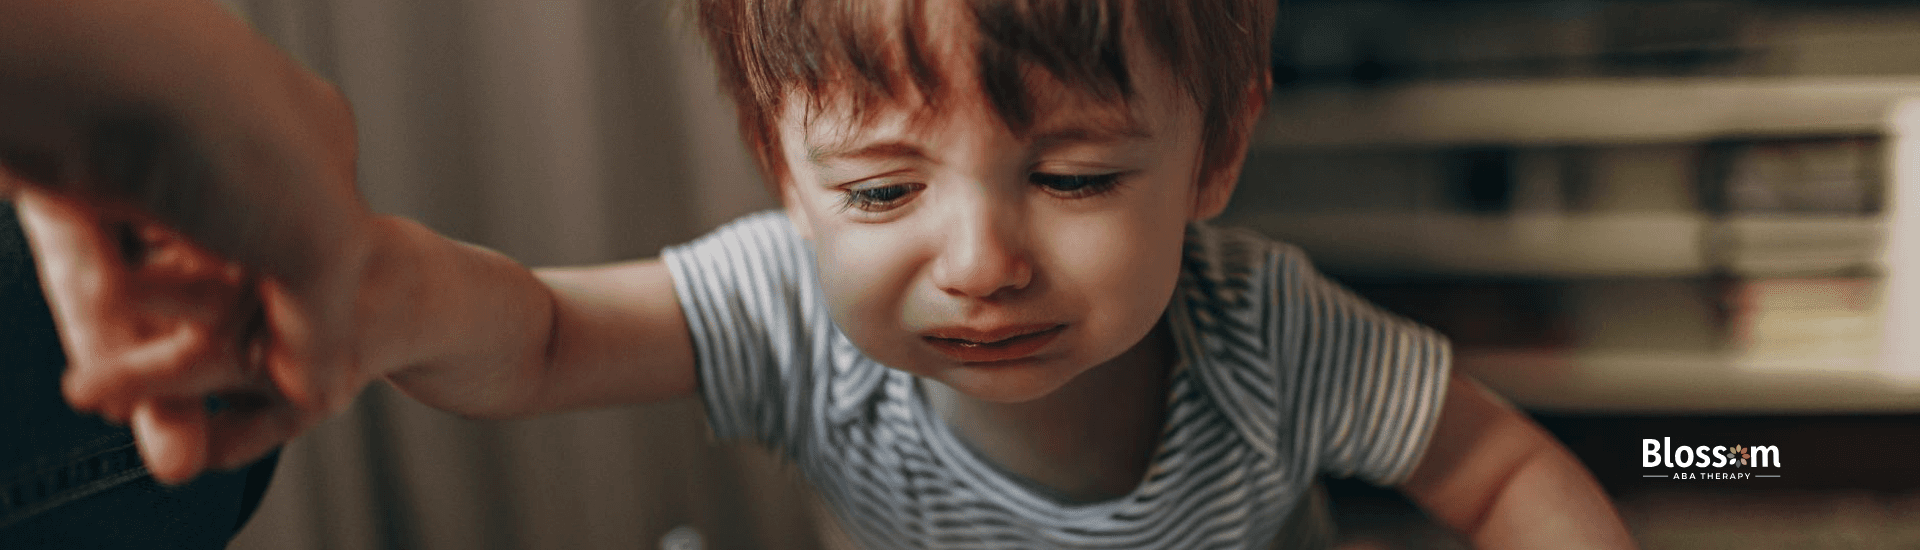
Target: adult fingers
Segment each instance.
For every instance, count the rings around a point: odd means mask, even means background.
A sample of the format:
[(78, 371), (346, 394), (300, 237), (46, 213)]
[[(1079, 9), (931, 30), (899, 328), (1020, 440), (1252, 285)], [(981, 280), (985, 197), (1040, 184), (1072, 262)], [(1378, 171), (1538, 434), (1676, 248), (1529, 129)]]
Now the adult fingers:
[(21, 187), (15, 199), (22, 227), (31, 247), (35, 250), (42, 285), (51, 305), (70, 364), (67, 398), (78, 409), (98, 409), (108, 397), (99, 378), (86, 369), (102, 362), (98, 354), (107, 349), (108, 339), (125, 339), (126, 335), (108, 334), (107, 330), (131, 330), (123, 324), (133, 319), (119, 319), (112, 326), (97, 326), (96, 320), (108, 317), (114, 304), (125, 301), (128, 274), (121, 249), (100, 230), (102, 223), (97, 214), (75, 200), (31, 188)]
[(142, 401), (134, 407), (131, 425), (142, 457), (154, 478), (164, 483), (179, 484), (190, 480), (206, 468), (208, 463), (209, 424), (204, 402), (201, 398), (163, 398)]
[(260, 294), (266, 316), (265, 322), (273, 328), (273, 341), (261, 349), (263, 363), (276, 388), (296, 409), (327, 415), (338, 412), (351, 402), (360, 387), (366, 383), (353, 355), (346, 350), (348, 343), (337, 341), (340, 335), (320, 331), (321, 325), (331, 322), (333, 313), (325, 310), (326, 306), (297, 295), (278, 280), (269, 279), (259, 282)]
[(70, 361), (64, 390), (75, 409), (97, 411), (114, 421), (127, 422), (135, 402), (158, 396), (197, 396), (244, 382), (246, 374), (239, 352), (249, 312), (258, 310), (245, 282), (209, 254), (180, 241), (153, 248), (143, 243), (155, 238), (141, 235), (129, 224), (115, 222), (79, 200), (26, 188), (18, 199), (22, 223), (39, 258), (43, 286), (53, 308)]
[(296, 409), (289, 403), (271, 393), (255, 392), (228, 393), (221, 397), (228, 403), (228, 408), (212, 416), (209, 433), (208, 464), (210, 468), (226, 470), (241, 467), (254, 461), (293, 438), (320, 418), (317, 414)]
[[(166, 483), (184, 483), (206, 470), (237, 468), (256, 460), (287, 441), (318, 420), (319, 414), (298, 409), (279, 394), (272, 379), (265, 370), (256, 367), (245, 369), (249, 376), (242, 382), (226, 383), (219, 390), (143, 400), (136, 407), (132, 423), (144, 458), (155, 478)], [(254, 342), (243, 361), (256, 365), (262, 361), (267, 344), (264, 336)]]
[(318, 310), (273, 278), (256, 283), (264, 317), (255, 321), (272, 329), (249, 341), (245, 362), (253, 368), (251, 382), (218, 394), (227, 407), (211, 419), (209, 460), (212, 468), (231, 469), (251, 463), (324, 419), (342, 411), (366, 383), (351, 354), (340, 352), (313, 328)]
[(16, 193), (15, 188), (24, 184), (17, 181), (11, 176), (10, 171), (4, 159), (0, 159), (0, 201), (11, 201)]

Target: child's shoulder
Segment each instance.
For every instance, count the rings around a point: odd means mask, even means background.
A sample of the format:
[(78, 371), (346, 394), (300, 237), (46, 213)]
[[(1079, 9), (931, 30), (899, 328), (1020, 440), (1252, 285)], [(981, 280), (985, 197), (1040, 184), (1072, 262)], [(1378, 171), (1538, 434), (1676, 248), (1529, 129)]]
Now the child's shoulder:
[(784, 211), (779, 209), (768, 209), (742, 215), (717, 227), (701, 239), (709, 239), (718, 236), (727, 236), (750, 235), (776, 238), (765, 244), (774, 245), (797, 243), (801, 240), (798, 232)]
[(805, 241), (782, 210), (770, 209), (745, 215), (728, 222), (690, 241), (665, 248), (660, 255), (675, 273), (677, 281), (701, 277), (725, 280), (729, 284), (745, 282), (785, 288), (795, 287), (813, 272), (812, 260)]
[(1218, 226), (1206, 223), (1193, 223), (1188, 226), (1185, 244), (1182, 281), (1190, 299), (1209, 303), (1213, 307), (1269, 307), (1283, 305), (1268, 291), (1281, 286), (1318, 285), (1329, 284), (1314, 268), (1305, 251), (1295, 246), (1242, 227)]
[[(1234, 349), (1259, 358), (1241, 362), (1257, 370), (1343, 370), (1380, 355), (1382, 346), (1405, 344), (1444, 355), (1447, 344), (1445, 336), (1375, 304), (1319, 271), (1301, 248), (1246, 229), (1194, 224), (1189, 229), (1179, 298), (1174, 313), (1214, 355), (1235, 355)], [(1386, 355), (1418, 362), (1432, 359)]]
[(1311, 263), (1306, 252), (1297, 246), (1271, 237), (1246, 227), (1197, 222), (1188, 225), (1186, 241), (1186, 251), (1189, 261), (1202, 261), (1224, 265), (1249, 265), (1270, 262), (1282, 262), (1281, 268), (1290, 270), (1311, 269)]

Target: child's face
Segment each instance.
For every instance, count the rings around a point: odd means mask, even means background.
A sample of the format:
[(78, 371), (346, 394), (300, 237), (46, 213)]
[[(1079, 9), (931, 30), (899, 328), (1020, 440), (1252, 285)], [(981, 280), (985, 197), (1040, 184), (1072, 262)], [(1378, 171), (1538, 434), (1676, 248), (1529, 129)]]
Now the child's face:
[[(855, 125), (845, 111), (816, 113), (810, 121), (802, 108), (787, 108), (779, 133), (790, 177), (782, 186), (789, 217), (814, 244), (823, 285), (835, 321), (865, 353), (884, 364), (942, 382), (973, 398), (1010, 403), (1039, 398), (1140, 343), (1167, 309), (1179, 273), (1185, 224), (1222, 209), (1238, 169), (1226, 170), (1205, 185), (1227, 187), (1207, 193), (1198, 178), (1201, 159), (1201, 119), (1193, 102), (1174, 88), (1171, 72), (1149, 54), (1129, 55), (1135, 90), (1128, 104), (1104, 103), (1068, 89), (1039, 72), (1029, 78), (1036, 96), (1032, 129), (1021, 136), (1011, 132), (977, 91), (940, 99), (937, 111), (918, 99), (887, 107), (865, 125)], [(969, 54), (940, 56), (949, 89), (976, 90)], [(1145, 52), (1134, 36), (1131, 52)]]

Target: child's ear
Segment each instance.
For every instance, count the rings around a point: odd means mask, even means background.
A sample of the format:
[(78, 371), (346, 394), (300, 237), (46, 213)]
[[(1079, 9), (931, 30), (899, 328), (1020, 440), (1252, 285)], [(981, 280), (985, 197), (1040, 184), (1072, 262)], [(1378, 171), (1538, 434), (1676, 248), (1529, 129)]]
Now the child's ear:
[(1236, 132), (1220, 145), (1230, 150), (1229, 161), (1202, 175), (1195, 197), (1191, 219), (1195, 221), (1206, 220), (1218, 216), (1226, 207), (1237, 185), (1252, 138), (1270, 92), (1271, 78), (1264, 70), (1258, 76), (1255, 82), (1250, 84), (1250, 89), (1240, 113)]
[(1190, 217), (1192, 221), (1204, 221), (1217, 216), (1223, 212), (1228, 203), (1237, 184), (1247, 148), (1247, 139), (1241, 138), (1224, 145), (1230, 146), (1236, 150), (1230, 161), (1219, 166), (1203, 175), (1198, 187)]
[(797, 194), (797, 189), (791, 180), (791, 175), (780, 178), (781, 201), (786, 214), (796, 231), (802, 239), (812, 241), (812, 235), (809, 214), (802, 206), (801, 198)]

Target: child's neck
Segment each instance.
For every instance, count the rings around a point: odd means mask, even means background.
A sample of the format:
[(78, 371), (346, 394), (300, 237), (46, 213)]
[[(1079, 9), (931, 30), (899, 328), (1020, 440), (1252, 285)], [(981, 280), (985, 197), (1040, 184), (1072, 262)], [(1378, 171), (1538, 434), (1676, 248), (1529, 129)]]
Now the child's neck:
[(1054, 392), (1033, 401), (1012, 404), (983, 401), (958, 393), (942, 384), (923, 381), (922, 386), (933, 407), (961, 438), (1002, 468), (1055, 491), (1071, 502), (1081, 503), (1107, 500), (1130, 494), (1144, 477), (1158, 443), (1164, 421), (1168, 379), (1176, 356), (1173, 340), (1163, 321), (1133, 347), (1117, 358), (1088, 370)]

